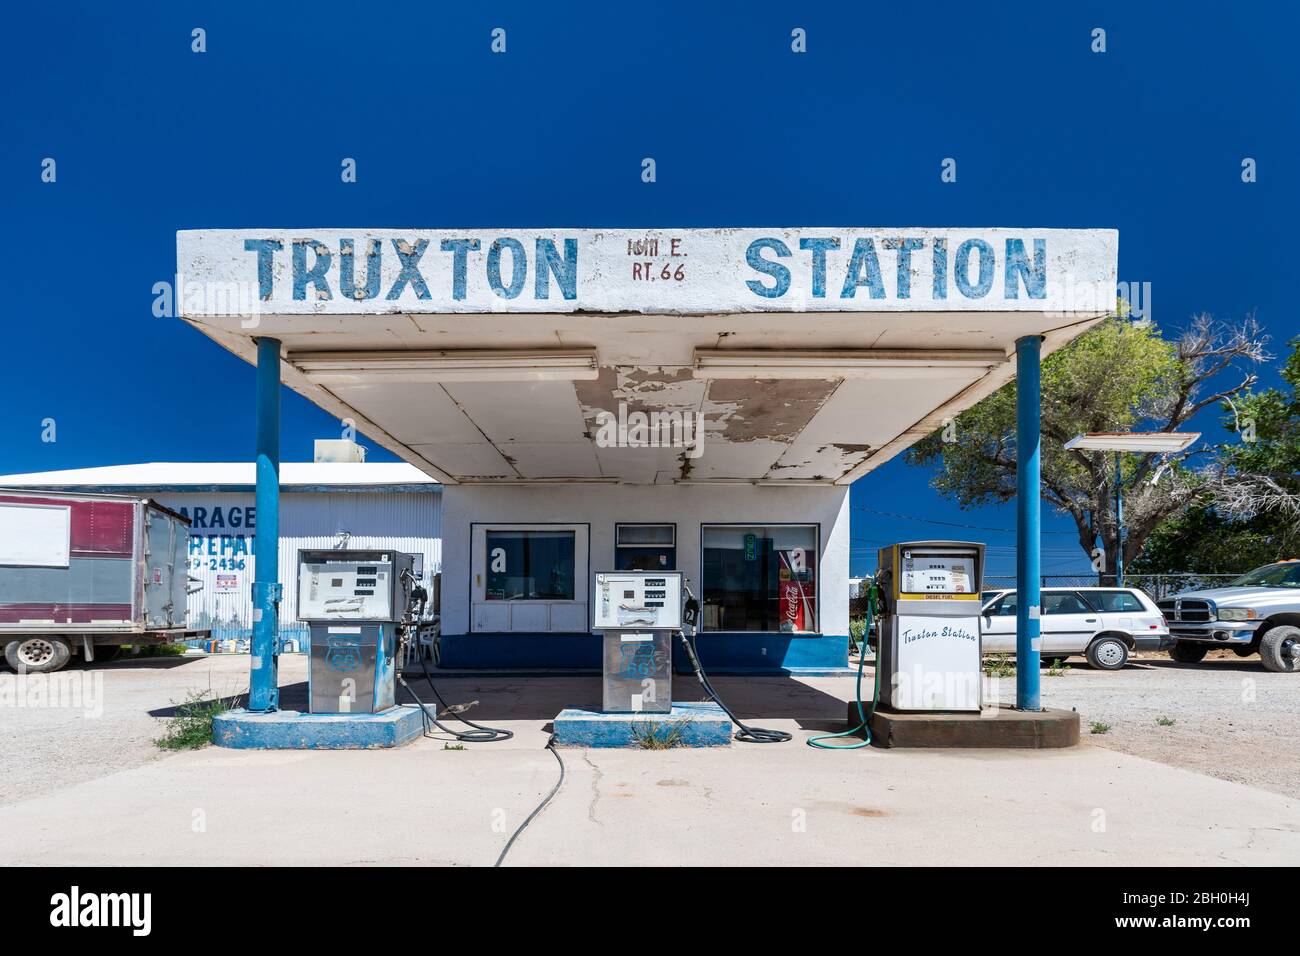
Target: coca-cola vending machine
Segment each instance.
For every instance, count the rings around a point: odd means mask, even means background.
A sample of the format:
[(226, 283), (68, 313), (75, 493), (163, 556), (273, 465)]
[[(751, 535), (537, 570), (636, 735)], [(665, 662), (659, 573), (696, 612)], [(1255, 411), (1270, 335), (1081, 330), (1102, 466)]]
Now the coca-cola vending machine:
[(784, 633), (808, 631), (816, 619), (815, 610), (816, 592), (815, 565), (804, 548), (777, 551), (778, 556), (780, 631)]

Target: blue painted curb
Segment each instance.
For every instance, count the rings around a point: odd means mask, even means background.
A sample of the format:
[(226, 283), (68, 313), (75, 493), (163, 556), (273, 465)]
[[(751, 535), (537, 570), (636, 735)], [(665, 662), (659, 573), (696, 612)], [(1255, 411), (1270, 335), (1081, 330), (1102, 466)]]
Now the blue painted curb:
[(679, 746), (692, 747), (729, 746), (732, 740), (733, 724), (718, 705), (711, 702), (675, 703), (670, 713), (608, 713), (572, 708), (561, 711), (554, 720), (553, 727), (558, 745), (599, 748), (622, 747), (639, 747), (641, 739), (650, 734), (662, 735), (673, 729), (681, 731)]
[(423, 731), (423, 720), (419, 707), (403, 704), (375, 714), (312, 714), (295, 711), (277, 711), (269, 713), (251, 713), (243, 709), (231, 710), (213, 719), (213, 743), (219, 746), (240, 749), (358, 749), (389, 748), (399, 746), (421, 735)]

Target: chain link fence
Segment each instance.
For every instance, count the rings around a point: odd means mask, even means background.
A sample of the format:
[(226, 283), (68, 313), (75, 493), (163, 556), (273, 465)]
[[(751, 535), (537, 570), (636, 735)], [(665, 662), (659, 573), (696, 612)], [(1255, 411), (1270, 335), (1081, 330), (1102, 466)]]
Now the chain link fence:
[[(1237, 573), (1212, 573), (1179, 572), (1175, 573), (1151, 574), (1130, 573), (1124, 575), (1124, 587), (1143, 589), (1153, 599), (1158, 600), (1185, 591), (1206, 588), (1221, 587), (1241, 575)], [(1114, 574), (1058, 575), (1042, 575), (1041, 581), (1042, 587), (1112, 587), (1117, 585)], [(985, 576), (983, 587), (987, 590), (1016, 587), (1015, 575), (1001, 576)]]
[[(1179, 572), (1159, 574), (1125, 574), (1124, 586), (1144, 590), (1152, 599), (1157, 600), (1186, 591), (1204, 588), (1221, 587), (1240, 575), (1235, 573), (1212, 573)], [(1111, 574), (1049, 574), (1041, 576), (1041, 586), (1046, 587), (1115, 587), (1115, 576)], [(850, 622), (865, 618), (867, 611), (866, 591), (854, 586), (850, 599)], [(984, 591), (990, 591), (1016, 587), (1015, 575), (985, 576)]]

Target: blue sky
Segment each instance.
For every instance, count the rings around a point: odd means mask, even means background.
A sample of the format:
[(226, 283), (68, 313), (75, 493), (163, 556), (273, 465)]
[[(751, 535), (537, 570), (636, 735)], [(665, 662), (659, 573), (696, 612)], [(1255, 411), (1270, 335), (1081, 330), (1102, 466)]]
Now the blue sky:
[[(1152, 283), (1154, 320), (1172, 333), (1197, 310), (1232, 318), (1253, 310), (1275, 338), (1274, 351), (1300, 329), (1289, 288), (1294, 283), (1297, 136), (1297, 8), (1281, 4), (873, 4), (841, 3), (287, 4), (283, 3), (24, 4), (8, 11), (0, 46), (0, 233), (7, 354), (0, 386), (0, 474), (145, 460), (232, 460), (252, 455), (252, 370), (177, 320), (152, 317), (152, 286), (175, 271), (175, 231), (186, 228), (353, 225), (382, 227), (852, 225), (1118, 227), (1121, 281)], [(854, 573), (874, 564), (874, 545), (912, 536), (976, 537), (995, 547), (990, 572), (1011, 570), (1012, 507), (963, 512), (927, 489), (924, 475), (898, 459), (854, 487)], [(312, 438), (337, 433), (334, 420), (289, 392), (284, 405), (285, 458), (307, 459)], [(1044, 571), (1086, 570), (1068, 519), (1045, 513)], [(641, 157), (655, 156), (659, 182), (647, 187), (639, 179)], [(358, 159), (358, 183), (342, 184), (338, 166), (345, 155)], [(490, 53), (492, 28), (507, 29), (508, 54)], [(1242, 157), (1258, 160), (1258, 183), (1241, 183)], [(42, 158), (57, 159), (58, 183), (40, 182)], [(958, 160), (958, 182), (940, 182), (942, 158)], [(807, 54), (790, 53), (793, 28), (807, 30)], [(192, 28), (207, 30), (207, 53), (190, 52)], [(1107, 53), (1090, 52), (1093, 28), (1106, 29)], [(41, 441), (43, 419), (56, 419), (57, 442)], [(974, 528), (881, 516), (868, 508)]]

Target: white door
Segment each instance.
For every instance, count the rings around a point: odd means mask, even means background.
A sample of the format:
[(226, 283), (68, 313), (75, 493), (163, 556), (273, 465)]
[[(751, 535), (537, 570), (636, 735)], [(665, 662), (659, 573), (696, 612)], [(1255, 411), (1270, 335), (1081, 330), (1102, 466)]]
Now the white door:
[(1042, 614), (1041, 619), (1042, 653), (1078, 654), (1085, 650), (1096, 632), (1101, 629), (1101, 616), (1078, 592), (1061, 590), (1043, 590), (1042, 595)]
[(982, 650), (984, 654), (1001, 653), (1015, 653), (1016, 617), (1017, 600), (1015, 592), (1009, 592), (987, 605), (981, 622), (982, 628)]

